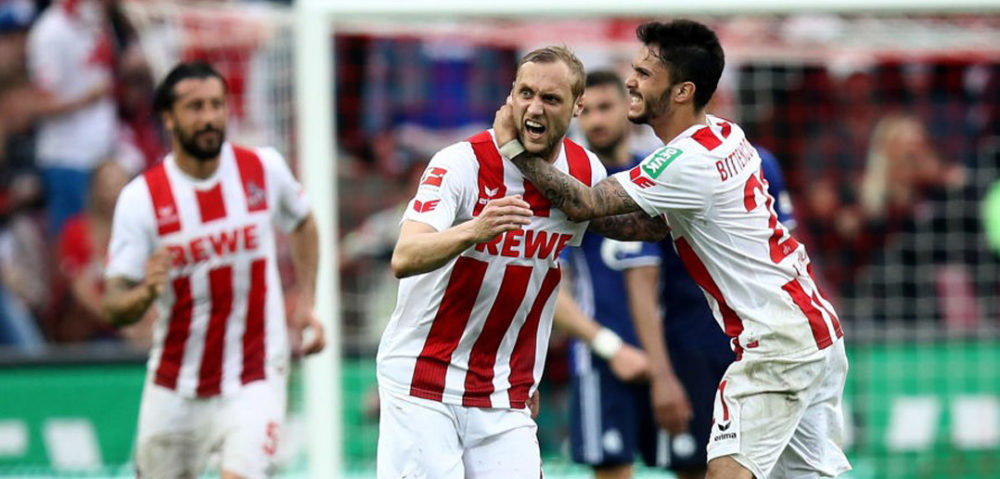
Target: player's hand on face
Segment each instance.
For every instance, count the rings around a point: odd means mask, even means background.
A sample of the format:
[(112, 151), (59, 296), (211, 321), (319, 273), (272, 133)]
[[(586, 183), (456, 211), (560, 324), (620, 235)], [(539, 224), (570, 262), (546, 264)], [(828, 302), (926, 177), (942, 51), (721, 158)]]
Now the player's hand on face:
[(292, 341), (293, 353), (298, 356), (315, 354), (321, 351), (325, 346), (325, 338), (323, 326), (314, 308), (311, 304), (307, 305), (301, 304), (296, 308), (293, 324), (293, 336)]
[(689, 400), (681, 383), (674, 377), (654, 377), (651, 383), (651, 391), (655, 420), (660, 427), (675, 436), (687, 431), (692, 412)]
[(517, 138), (518, 133), (513, 114), (512, 98), (508, 95), (506, 103), (500, 107), (496, 113), (493, 125), (494, 131), (498, 145), (502, 145), (511, 140)]
[(146, 260), (144, 283), (147, 289), (147, 292), (155, 298), (162, 294), (166, 287), (169, 276), (169, 270), (171, 262), (171, 255), (169, 251), (166, 247), (160, 247)]
[(648, 379), (649, 368), (648, 359), (644, 351), (627, 344), (623, 344), (621, 348), (609, 359), (609, 365), (612, 371), (618, 379), (624, 382), (631, 382)]
[(478, 216), (472, 221), (473, 235), (476, 242), (488, 241), (505, 232), (522, 228), (530, 223), (532, 214), (529, 204), (518, 195), (514, 195), (489, 201)]

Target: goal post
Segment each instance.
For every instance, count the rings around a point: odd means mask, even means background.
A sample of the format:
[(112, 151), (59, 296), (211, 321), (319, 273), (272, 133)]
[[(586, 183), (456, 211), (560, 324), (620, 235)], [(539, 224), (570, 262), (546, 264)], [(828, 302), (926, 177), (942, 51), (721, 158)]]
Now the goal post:
[(317, 357), (307, 361), (304, 367), (304, 408), (307, 419), (307, 469), (309, 477), (314, 479), (339, 477), (343, 470), (341, 406), (342, 402), (340, 364), (341, 360), (340, 307), (337, 274), (337, 195), (335, 129), (333, 120), (332, 25), (327, 19), (300, 5), (296, 10), (295, 76), (296, 82), (296, 108), (298, 124), (299, 177), (312, 202), (320, 238), (320, 262), (317, 272), (317, 285), (316, 309), (326, 329), (326, 348)]

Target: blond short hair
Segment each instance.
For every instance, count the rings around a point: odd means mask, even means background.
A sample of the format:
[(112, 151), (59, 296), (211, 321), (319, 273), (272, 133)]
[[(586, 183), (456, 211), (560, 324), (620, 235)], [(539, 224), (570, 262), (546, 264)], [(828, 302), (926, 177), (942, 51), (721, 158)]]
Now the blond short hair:
[(560, 61), (567, 65), (575, 78), (571, 86), (571, 91), (573, 95), (574, 99), (578, 98), (584, 93), (586, 75), (583, 64), (579, 59), (570, 49), (565, 46), (549, 46), (530, 51), (519, 62), (517, 66), (519, 70), (525, 64), (530, 62), (544, 64)]

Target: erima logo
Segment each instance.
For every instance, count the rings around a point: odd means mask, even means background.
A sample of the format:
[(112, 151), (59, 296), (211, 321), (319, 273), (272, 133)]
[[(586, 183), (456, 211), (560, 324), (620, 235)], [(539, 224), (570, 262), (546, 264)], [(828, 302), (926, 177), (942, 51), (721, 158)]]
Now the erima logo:
[(731, 425), (731, 422), (727, 422), (724, 424), (718, 424), (718, 426), (719, 430), (724, 432), (724, 431), (728, 430)]
[(156, 213), (157, 215), (157, 222), (159, 226), (178, 222), (179, 219), (173, 206), (171, 205), (166, 205), (158, 208)]
[(484, 187), (485, 192), (487, 197), (492, 198), (496, 196), (499, 190), (499, 187), (494, 188)]
[(266, 194), (264, 190), (252, 180), (247, 183), (247, 196), (248, 208), (253, 209), (260, 206), (266, 202)]
[(682, 154), (682, 150), (671, 147), (665, 147), (658, 151), (642, 163), (642, 169), (652, 178), (657, 178), (666, 168), (671, 162)]
[(729, 439), (736, 439), (738, 435), (734, 432), (729, 432), (731, 433), (725, 433), (717, 435), (713, 437), (713, 441), (719, 441)]

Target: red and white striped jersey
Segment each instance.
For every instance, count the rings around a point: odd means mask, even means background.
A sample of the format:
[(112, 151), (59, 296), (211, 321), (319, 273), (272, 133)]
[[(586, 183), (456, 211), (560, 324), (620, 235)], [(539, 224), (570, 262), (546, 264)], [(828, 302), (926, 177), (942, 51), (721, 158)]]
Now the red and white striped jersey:
[(777, 219), (767, 182), (762, 175), (760, 157), (739, 126), (726, 120), (709, 115), (707, 125), (694, 125), (649, 156), (633, 169), (613, 175), (640, 207), (651, 216), (663, 215), (669, 224), (676, 249), (688, 271), (704, 292), (719, 324), (731, 338), (738, 356), (744, 353), (765, 356), (791, 355), (826, 348), (842, 336), (841, 326), (832, 306), (819, 290), (805, 249)]
[(171, 250), (172, 262), (167, 289), (155, 302), (159, 315), (154, 331), (154, 344), (147, 367), (154, 383), (189, 397), (228, 394), (247, 384), (287, 367), (289, 352), (282, 291), (276, 261), (274, 224), (289, 232), (308, 215), (310, 207), (281, 155), (273, 149), (248, 150), (226, 143), (222, 150), (219, 166), (212, 176), (203, 180), (190, 177), (180, 170), (171, 155), (129, 183), (122, 191), (116, 205), (105, 276), (143, 280), (146, 260), (162, 245)]
[[(552, 323), (557, 289), (561, 276), (557, 258), (564, 247), (579, 244), (588, 223), (568, 221), (564, 213), (550, 206), (549, 202), (525, 179), (515, 165), (500, 155), (490, 130), (442, 150), (433, 157), (403, 219), (423, 222), (441, 231), (476, 217), (490, 199), (521, 194), (535, 213), (528, 226), (473, 246), (437, 270), (401, 280), (396, 308), (381, 340), (376, 364), (380, 387), (422, 398), (472, 407), (499, 408), (523, 408), (541, 378)], [(554, 166), (591, 187), (606, 176), (604, 168), (595, 155), (566, 139)]]

